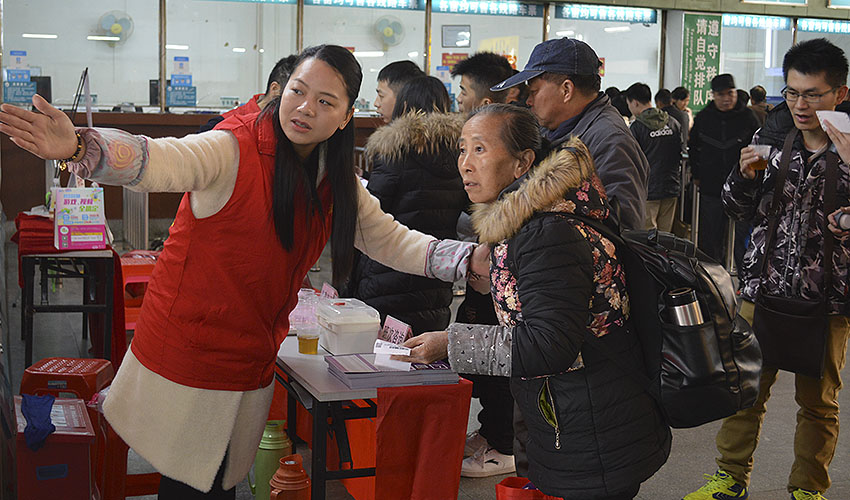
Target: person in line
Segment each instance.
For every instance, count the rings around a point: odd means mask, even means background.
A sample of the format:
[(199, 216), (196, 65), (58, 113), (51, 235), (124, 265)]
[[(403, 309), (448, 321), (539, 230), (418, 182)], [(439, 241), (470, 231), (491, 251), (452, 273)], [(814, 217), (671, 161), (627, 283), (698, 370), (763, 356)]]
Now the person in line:
[[(689, 139), (689, 159), (695, 183), (699, 186), (700, 199), (699, 206), (699, 227), (698, 246), (710, 257), (720, 263), (725, 262), (725, 253), (728, 219), (724, 213), (721, 197), (722, 187), (730, 172), (736, 168), (741, 149), (748, 145), (759, 126), (755, 115), (739, 99), (733, 76), (727, 73), (716, 76), (711, 81), (712, 99), (706, 107), (696, 115)], [(735, 261), (739, 270), (742, 266), (742, 259), (750, 229), (750, 222), (737, 220), (734, 245)]]
[[(513, 451), (513, 398), (510, 391), (509, 379), (504, 377), (468, 374), (464, 376), (473, 382), (473, 397), (478, 398), (482, 408), (477, 416), (480, 427), (467, 435), (461, 472), (462, 477), (485, 477), (514, 472), (515, 466)], [(483, 106), (493, 103), (507, 103), (524, 106), (525, 100), (521, 94), (528, 89), (524, 83), (503, 92), (490, 91), (493, 86), (517, 73), (504, 56), (488, 52), (480, 52), (456, 64), (452, 71), (452, 76), (461, 77), (458, 103), (462, 112), (469, 113)], [(458, 306), (456, 322), (498, 325), (489, 289), (480, 294), (473, 286), (467, 286), (463, 302)], [(477, 241), (468, 210), (461, 215), (458, 227), (458, 237), (468, 241)]]
[(601, 64), (597, 55), (589, 45), (577, 39), (560, 38), (542, 42), (535, 47), (524, 70), (495, 86), (490, 90), (504, 91), (525, 81), (529, 88), (528, 105), (543, 127), (548, 131), (547, 138), (556, 148), (566, 144), (570, 137), (576, 136), (586, 144), (593, 158), (599, 175), (614, 206), (614, 214), (624, 229), (643, 229), (649, 165), (643, 153), (619, 113), (610, 103), (609, 97), (600, 91), (601, 79), (599, 72)]
[(671, 91), (671, 96), (673, 105), (683, 112), (687, 114), (688, 118), (688, 125), (687, 127), (689, 131), (693, 127), (694, 121), (693, 113), (689, 106), (690, 98), (690, 92), (687, 88), (680, 86)]
[(750, 89), (750, 93), (751, 103), (749, 107), (757, 117), (760, 127), (764, 125), (768, 112), (774, 107), (766, 101), (767, 92), (761, 85), (757, 85)]
[[(373, 158), (373, 169), (366, 187), (369, 192), (379, 200), (383, 211), (394, 216), (397, 221), (408, 227), (439, 238), (455, 238), (458, 216), (468, 203), (461, 179), (456, 167), (457, 145), (464, 118), (456, 114), (449, 114), (450, 100), (444, 84), (433, 76), (422, 76), (410, 80), (396, 96), (392, 123), (378, 129), (370, 136), (366, 146), (366, 154)], [(341, 295), (355, 297), (378, 310), (382, 321), (389, 315), (410, 325), (415, 335), (428, 331), (444, 329), (451, 321), (452, 283), (396, 271), (364, 255), (359, 254), (346, 289)]]
[(520, 91), (517, 87), (506, 92), (494, 92), (489, 89), (500, 82), (505, 80), (514, 74), (513, 68), (504, 56), (490, 52), (479, 52), (457, 63), (452, 69), (451, 77), (460, 77), (459, 87), (460, 91), (457, 97), (457, 103), (460, 112), (466, 114), (482, 106), (493, 103), (517, 102)]
[(235, 487), (249, 472), (263, 431), (273, 392), (275, 358), (289, 326), (288, 319), (304, 276), (330, 239), (335, 283), (347, 277), (355, 246), (398, 270), (454, 281), (465, 273), (472, 245), (433, 238), (406, 228), (381, 211), (378, 202), (357, 182), (353, 167), (354, 142), (353, 107), (362, 79), (361, 67), (347, 48), (325, 44), (303, 50), (279, 100), (258, 114), (231, 116), (210, 132), (176, 138), (153, 139), (113, 129), (75, 128), (67, 116), (36, 95), (33, 101), (40, 114), (2, 104), (0, 128), (17, 145), (45, 159), (60, 159), (80, 177), (147, 192), (186, 192), (148, 288), (133, 341), (115, 377), (104, 405), (105, 417), (124, 441), (163, 474), (158, 493), (160, 499), (235, 498)]
[(475, 111), (463, 128), (458, 166), (470, 199), (477, 203), (473, 221), (482, 242), (492, 246), (489, 274), (500, 326), (453, 323), (447, 331), (430, 332), (408, 340), (405, 345), (412, 348), (408, 361), (423, 362), (446, 358), (457, 372), (509, 376), (513, 395), (527, 426), (528, 479), (545, 494), (565, 498), (624, 500), (635, 498), (641, 484), (661, 467), (670, 452), (671, 434), (654, 400), (643, 388), (627, 379), (631, 376), (593, 345), (602, 341), (611, 349), (638, 362), (642, 358), (636, 336), (628, 332), (629, 300), (625, 286), (626, 275), (612, 243), (586, 223), (573, 218), (571, 213), (604, 222), (610, 213), (603, 185), (596, 174), (588, 149), (575, 137), (542, 160), (542, 142), (534, 115), (521, 108), (495, 103)]
[(296, 55), (290, 55), (279, 60), (275, 65), (269, 75), (265, 92), (266, 93), (254, 95), (249, 101), (242, 105), (213, 118), (199, 128), (198, 132), (203, 132), (211, 130), (219, 123), (230, 116), (237, 114), (252, 114), (257, 113), (264, 109), (279, 97), (293, 69), (298, 56)]
[(662, 88), (655, 94), (654, 98), (657, 108), (665, 112), (679, 123), (682, 137), (682, 141), (683, 147), (686, 147), (688, 141), (689, 125), (689, 119), (687, 113), (686, 113), (673, 104), (672, 93), (667, 89)]
[(377, 109), (385, 123), (391, 123), (397, 95), (407, 82), (415, 78), (427, 75), (413, 62), (408, 60), (404, 60), (391, 63), (383, 67), (378, 74), (377, 83), (377, 96), (374, 102), (375, 108)]
[(651, 101), (652, 95), (648, 85), (641, 83), (634, 83), (623, 94), (631, 112), (635, 119), (631, 124), (630, 129), (645, 155), (650, 165), (648, 185), (646, 228), (667, 232), (671, 232), (676, 214), (676, 209), (681, 183), (681, 169), (683, 146), (679, 122), (660, 109), (652, 107)]
[[(839, 437), (839, 413), (838, 394), (842, 384), (840, 373), (844, 366), (850, 325), (847, 315), (850, 244), (846, 231), (838, 230), (834, 214), (824, 214), (825, 171), (828, 155), (838, 155), (838, 182), (836, 189), (839, 205), (850, 205), (850, 134), (843, 134), (827, 122), (825, 132), (815, 112), (819, 110), (834, 110), (847, 94), (848, 61), (843, 51), (825, 39), (813, 39), (793, 45), (784, 56), (783, 73), (786, 86), (782, 92), (794, 125), (785, 127), (786, 120), (771, 120), (772, 112), (764, 127), (756, 134), (755, 143), (771, 145), (767, 171), (755, 171), (752, 164), (758, 159), (751, 147), (741, 150), (738, 168), (731, 172), (723, 188), (723, 203), (730, 216), (740, 220), (753, 220), (755, 226), (741, 272), (744, 285), (740, 313), (746, 320), (752, 322), (756, 295), (761, 286), (768, 294), (812, 300), (828, 298), (830, 320), (822, 379), (795, 374), (795, 399), (799, 406), (793, 446), (794, 460), (787, 486), (793, 500), (825, 500), (824, 494), (831, 485), (828, 470)], [(724, 420), (715, 440), (720, 455), (716, 460), (718, 469), (699, 490), (684, 496), (685, 500), (702, 500), (746, 498), (756, 449), (771, 388), (777, 379), (778, 369), (766, 365), (762, 368), (759, 395), (755, 405)], [(778, 213), (779, 218), (774, 245), (767, 249), (767, 211), (771, 204), (786, 134), (795, 128), (798, 132), (791, 148), (788, 176), (782, 188), (786, 194)], [(826, 216), (836, 237), (832, 261), (825, 265), (823, 223)], [(824, 265), (834, 266), (831, 290), (824, 291)], [(761, 271), (760, 261), (767, 258), (764, 275)]]

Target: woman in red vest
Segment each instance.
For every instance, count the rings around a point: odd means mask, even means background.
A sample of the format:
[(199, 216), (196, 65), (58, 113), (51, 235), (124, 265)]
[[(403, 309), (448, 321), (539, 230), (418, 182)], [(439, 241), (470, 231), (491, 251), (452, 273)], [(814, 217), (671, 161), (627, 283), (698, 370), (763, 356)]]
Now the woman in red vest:
[(186, 192), (147, 291), (133, 342), (114, 380), (103, 411), (124, 441), (162, 473), (159, 498), (235, 498), (235, 486), (246, 476), (259, 444), (273, 394), (273, 370), (278, 349), (288, 330), (288, 315), (295, 305), (300, 284), (330, 237), (335, 283), (348, 276), (355, 247), (377, 260), (400, 271), (453, 281), (466, 275), (472, 245), (446, 240), (440, 241), (396, 223), (356, 180), (353, 167), (354, 127), (351, 120), (362, 77), (360, 66), (347, 48), (328, 45), (308, 48), (301, 55), (279, 101), (259, 114), (231, 116), (212, 131), (182, 138), (152, 139), (113, 129), (75, 129), (67, 116), (36, 95), (33, 102), (40, 114), (3, 104), (0, 114), (0, 130), (20, 146), (44, 159), (62, 159), (77, 175), (106, 184), (122, 185), (137, 191)]

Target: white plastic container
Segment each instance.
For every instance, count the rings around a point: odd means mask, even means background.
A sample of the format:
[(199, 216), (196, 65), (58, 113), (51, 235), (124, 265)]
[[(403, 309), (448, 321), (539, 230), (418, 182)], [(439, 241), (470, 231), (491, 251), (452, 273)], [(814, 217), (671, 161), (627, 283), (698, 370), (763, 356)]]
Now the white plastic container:
[(340, 299), (321, 299), (317, 311), (317, 318), (320, 328), (320, 345), (334, 355), (361, 353), (372, 353), (380, 328), (380, 315), (376, 310), (359, 300), (350, 298)]

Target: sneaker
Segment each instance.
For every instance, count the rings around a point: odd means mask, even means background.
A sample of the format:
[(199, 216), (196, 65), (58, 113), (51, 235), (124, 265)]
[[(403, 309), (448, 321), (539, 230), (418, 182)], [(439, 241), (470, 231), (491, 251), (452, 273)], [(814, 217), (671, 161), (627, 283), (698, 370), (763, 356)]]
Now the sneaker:
[(827, 500), (820, 492), (809, 490), (799, 489), (795, 489), (791, 494), (791, 500)]
[(488, 445), (487, 439), (480, 435), (477, 430), (467, 435), (464, 450), (464, 458), (470, 457), (480, 452), (486, 452)]
[(503, 455), (493, 448), (489, 448), (463, 460), (462, 464), (461, 477), (467, 477), (478, 478), (487, 477), (515, 472), (515, 464), (513, 455)]
[(707, 481), (706, 484), (699, 489), (685, 496), (682, 500), (742, 500), (748, 498), (747, 488), (734, 480), (731, 475), (719, 469), (714, 475), (703, 474)]

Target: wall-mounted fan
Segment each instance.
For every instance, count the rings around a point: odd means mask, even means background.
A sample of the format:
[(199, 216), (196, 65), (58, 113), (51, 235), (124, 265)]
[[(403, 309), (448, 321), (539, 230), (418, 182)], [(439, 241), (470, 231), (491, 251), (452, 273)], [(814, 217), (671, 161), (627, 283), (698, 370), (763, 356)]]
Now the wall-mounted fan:
[(134, 30), (134, 23), (131, 17), (125, 12), (114, 10), (106, 13), (101, 16), (98, 22), (98, 29), (102, 36), (119, 38), (116, 40), (106, 40), (111, 43), (123, 43), (131, 36)]
[(392, 16), (383, 16), (376, 21), (374, 26), (375, 32), (379, 40), (386, 46), (393, 46), (397, 45), (403, 40), (405, 33), (405, 29), (399, 18)]

